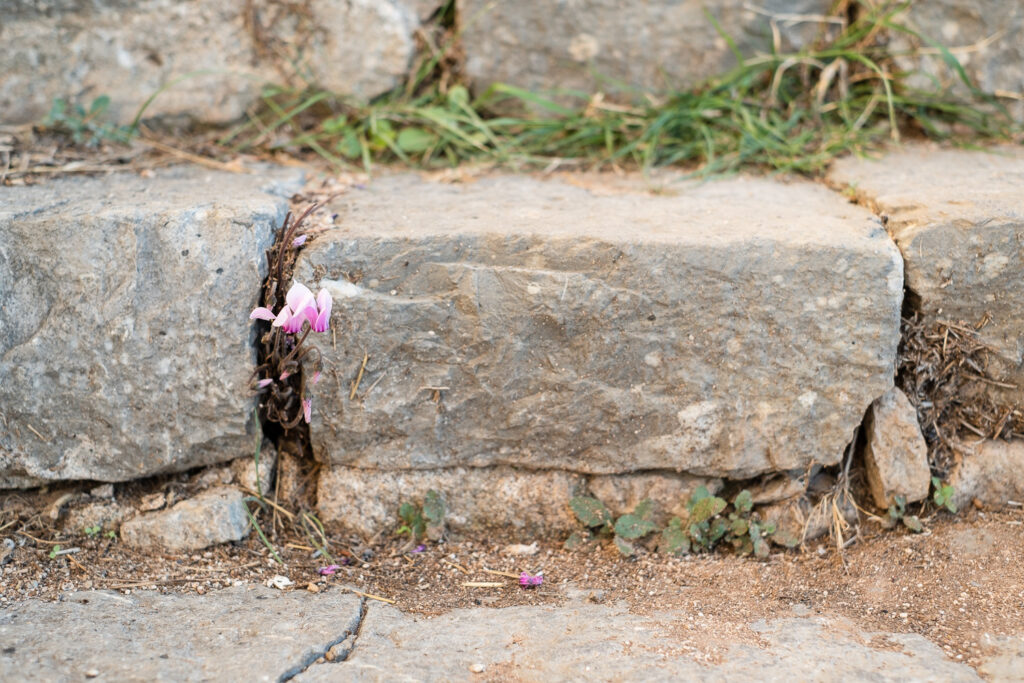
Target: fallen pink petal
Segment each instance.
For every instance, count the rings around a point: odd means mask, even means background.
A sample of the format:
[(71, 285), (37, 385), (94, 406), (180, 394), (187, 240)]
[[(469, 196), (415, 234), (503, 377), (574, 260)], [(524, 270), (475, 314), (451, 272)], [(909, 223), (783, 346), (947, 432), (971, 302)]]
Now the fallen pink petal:
[(322, 576), (326, 576), (335, 574), (337, 570), (341, 568), (341, 566), (336, 564), (332, 564), (318, 569), (318, 573)]
[(313, 373), (311, 380), (312, 385), (316, 385), (319, 381), (321, 376), (321, 372), (318, 370)]
[(306, 241), (308, 239), (308, 235), (301, 235), (295, 238), (292, 242), (292, 248), (296, 248), (303, 245)]
[(302, 402), (304, 419), (306, 423), (311, 423), (311, 406), (312, 402), (311, 399), (304, 399)]
[(543, 582), (543, 575), (540, 573), (534, 576), (524, 571), (521, 574), (519, 580), (521, 586), (526, 587), (533, 587), (540, 586)]
[(272, 384), (275, 381), (271, 378), (267, 378), (258, 381), (257, 384), (258, 388), (262, 389)]
[(422, 545), (415, 546), (417, 547), (410, 552), (414, 553), (421, 553), (425, 551), (426, 550), (426, 546), (421, 544)]

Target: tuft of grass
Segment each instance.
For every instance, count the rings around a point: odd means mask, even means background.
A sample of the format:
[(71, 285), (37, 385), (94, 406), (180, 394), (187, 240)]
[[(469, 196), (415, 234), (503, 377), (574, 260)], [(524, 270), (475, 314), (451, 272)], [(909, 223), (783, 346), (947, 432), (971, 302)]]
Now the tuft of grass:
[[(857, 10), (835, 34), (802, 51), (745, 58), (737, 52), (737, 67), (697, 88), (662, 98), (646, 97), (641, 104), (613, 104), (600, 94), (550, 97), (499, 83), (474, 97), (459, 81), (450, 54), (458, 47), (455, 27), (441, 33), (440, 45), (427, 44), (427, 54), (406, 84), (371, 102), (362, 103), (321, 91), (297, 91), (271, 87), (264, 92), (262, 108), (220, 139), (220, 144), (234, 152), (249, 151), (315, 153), (337, 166), (361, 165), (369, 171), (375, 163), (397, 162), (426, 167), (481, 161), (520, 166), (546, 166), (568, 160), (588, 164), (682, 165), (700, 168), (704, 173), (725, 173), (749, 165), (815, 175), (834, 157), (850, 152), (861, 153), (906, 134), (971, 140), (1008, 139), (1021, 131), (998, 100), (976, 89), (951, 51), (912, 30), (899, 20), (909, 3), (852, 1)], [(970, 94), (963, 98), (940, 88), (928, 92), (909, 86), (911, 74), (899, 71), (888, 38), (900, 33), (937, 51)], [(709, 20), (721, 34), (723, 29), (709, 15)], [(533, 115), (502, 112), (533, 111)]]

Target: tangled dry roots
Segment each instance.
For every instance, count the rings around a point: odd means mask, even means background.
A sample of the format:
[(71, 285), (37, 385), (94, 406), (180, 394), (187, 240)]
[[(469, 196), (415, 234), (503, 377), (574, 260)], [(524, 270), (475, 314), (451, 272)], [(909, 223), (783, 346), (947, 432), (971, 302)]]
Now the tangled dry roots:
[(1024, 408), (1003, 404), (992, 398), (991, 386), (1009, 386), (994, 380), (989, 370), (990, 350), (977, 334), (985, 322), (973, 325), (924, 319), (919, 313), (903, 319), (897, 383), (917, 409), (918, 419), (928, 445), (932, 467), (937, 473), (945, 475), (957, 462), (963, 441), (977, 438), (1006, 439), (1024, 437)]

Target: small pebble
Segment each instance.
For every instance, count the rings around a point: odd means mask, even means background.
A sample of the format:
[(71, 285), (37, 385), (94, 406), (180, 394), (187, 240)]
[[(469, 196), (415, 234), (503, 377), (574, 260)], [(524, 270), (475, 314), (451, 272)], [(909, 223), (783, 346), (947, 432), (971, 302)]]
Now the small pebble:
[(320, 593), (320, 588), (314, 582), (309, 582), (306, 588), (308, 592), (315, 593)]
[(85, 678), (94, 678), (99, 676), (100, 672), (94, 668), (90, 668), (84, 672)]
[(484, 664), (480, 663), (473, 663), (468, 669), (473, 673), (479, 674), (484, 672), (486, 668)]

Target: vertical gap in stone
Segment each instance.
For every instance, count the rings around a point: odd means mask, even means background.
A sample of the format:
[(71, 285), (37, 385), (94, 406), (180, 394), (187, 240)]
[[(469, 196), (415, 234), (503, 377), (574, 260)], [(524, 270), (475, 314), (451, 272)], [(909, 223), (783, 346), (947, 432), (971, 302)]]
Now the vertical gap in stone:
[[(309, 426), (302, 418), (302, 398), (305, 380), (302, 364), (289, 359), (288, 339), (299, 339), (303, 335), (287, 335), (266, 321), (257, 321), (256, 351), (258, 363), (254, 380), (265, 379), (275, 380), (270, 388), (259, 393), (258, 415), (263, 436), (273, 443), (279, 455), (286, 453), (301, 458), (305, 463), (313, 462)], [(296, 217), (290, 211), (276, 234), (274, 242), (267, 251), (267, 276), (262, 285), (259, 305), (276, 312), (284, 305), (286, 292), (291, 285), (292, 273), (299, 247), (293, 247), (292, 242), (307, 217), (317, 208), (312, 205)], [(280, 379), (283, 369), (290, 373), (284, 380)]]

